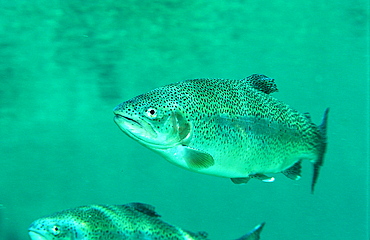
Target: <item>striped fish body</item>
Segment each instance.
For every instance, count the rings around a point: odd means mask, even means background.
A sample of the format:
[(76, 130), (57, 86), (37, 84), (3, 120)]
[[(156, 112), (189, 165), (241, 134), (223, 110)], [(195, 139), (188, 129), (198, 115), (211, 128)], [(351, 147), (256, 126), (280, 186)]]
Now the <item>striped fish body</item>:
[[(193, 233), (167, 223), (161, 220), (159, 215), (154, 211), (154, 207), (150, 205), (141, 203), (131, 203), (123, 205), (89, 205), (66, 210), (41, 218), (33, 222), (29, 228), (29, 234), (32, 240), (203, 240), (208, 238), (206, 232)], [(249, 233), (238, 239), (240, 240), (258, 240), (259, 236), (264, 224), (260, 224)]]
[(189, 232), (168, 224), (159, 219), (159, 215), (154, 212), (154, 208), (149, 205), (138, 203), (133, 203), (124, 205), (90, 205), (62, 211), (43, 218), (39, 219), (32, 223), (29, 229), (32, 240), (49, 240), (54, 239), (73, 240), (77, 239), (86, 240), (119, 240), (128, 239), (132, 240), (147, 239), (183, 239), (189, 240), (206, 239), (202, 233), (196, 234)]

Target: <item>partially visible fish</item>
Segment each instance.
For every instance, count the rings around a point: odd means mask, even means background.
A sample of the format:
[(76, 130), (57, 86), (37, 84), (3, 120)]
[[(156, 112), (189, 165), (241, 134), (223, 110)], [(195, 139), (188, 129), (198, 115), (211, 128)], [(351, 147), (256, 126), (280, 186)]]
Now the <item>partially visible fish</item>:
[(235, 183), (246, 183), (251, 178), (256, 178), (268, 182), (274, 181), (274, 177), (269, 177), (264, 174), (281, 172), (288, 177), (295, 180), (300, 178), (301, 160), (310, 160), (314, 166), (314, 171), (311, 188), (313, 192), (323, 161), (326, 148), (326, 128), (328, 108), (325, 112), (322, 124), (318, 126), (312, 123), (309, 115), (300, 113), (274, 98), (271, 93), (278, 91), (274, 80), (263, 75), (255, 74), (240, 80), (216, 79), (200, 79), (188, 80), (164, 86), (133, 98), (120, 104), (114, 109), (115, 121), (122, 131), (135, 140), (158, 153), (172, 163), (189, 170), (206, 174), (230, 178)]
[[(29, 235), (32, 240), (129, 240), (203, 240), (207, 239), (207, 233), (203, 232), (194, 233), (169, 224), (162, 221), (154, 210), (153, 206), (141, 203), (130, 203), (123, 205), (90, 205), (62, 211), (39, 219), (33, 222), (29, 228)], [(264, 222), (256, 227), (249, 233), (239, 238), (238, 240), (258, 240), (264, 224)]]

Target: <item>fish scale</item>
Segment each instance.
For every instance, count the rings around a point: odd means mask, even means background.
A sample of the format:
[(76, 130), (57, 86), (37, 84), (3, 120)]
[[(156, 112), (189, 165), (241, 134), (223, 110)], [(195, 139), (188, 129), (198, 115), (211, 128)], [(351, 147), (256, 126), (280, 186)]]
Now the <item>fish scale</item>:
[(122, 103), (114, 109), (115, 121), (122, 131), (135, 140), (158, 153), (172, 163), (191, 171), (223, 177), (231, 178), (234, 183), (245, 183), (251, 178), (256, 178), (262, 180), (274, 180), (264, 174), (282, 172), (290, 178), (297, 180), (300, 176), (300, 168), (295, 165), (300, 164), (302, 160), (310, 160), (314, 165), (314, 175), (311, 187), (313, 193), (326, 148), (326, 126), (328, 109), (325, 112), (323, 122), (319, 127), (315, 125), (307, 114), (302, 114), (270, 95), (278, 90), (273, 79), (261, 74), (254, 74), (246, 78), (238, 80), (220, 79), (192, 79), (160, 87)]

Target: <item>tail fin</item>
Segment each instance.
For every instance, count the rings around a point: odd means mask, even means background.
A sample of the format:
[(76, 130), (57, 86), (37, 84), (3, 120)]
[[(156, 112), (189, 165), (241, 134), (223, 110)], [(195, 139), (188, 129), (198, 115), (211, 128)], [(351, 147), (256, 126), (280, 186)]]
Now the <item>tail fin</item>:
[(259, 240), (260, 238), (260, 234), (265, 224), (266, 223), (262, 223), (260, 224), (253, 229), (253, 230), (239, 238), (236, 240)]
[(319, 133), (321, 137), (321, 142), (319, 148), (319, 153), (318, 158), (314, 164), (313, 167), (314, 168), (312, 181), (311, 188), (311, 192), (313, 195), (314, 191), (315, 185), (317, 181), (319, 174), (320, 168), (323, 164), (324, 160), (324, 155), (326, 150), (327, 140), (326, 131), (327, 133), (327, 123), (329, 108), (327, 108), (324, 113), (324, 114), (321, 125), (319, 126), (318, 127)]

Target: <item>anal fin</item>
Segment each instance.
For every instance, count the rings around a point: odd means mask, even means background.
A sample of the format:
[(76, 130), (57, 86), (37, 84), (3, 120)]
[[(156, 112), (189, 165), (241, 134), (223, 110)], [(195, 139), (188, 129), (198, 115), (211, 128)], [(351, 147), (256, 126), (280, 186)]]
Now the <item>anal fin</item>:
[(294, 165), (287, 169), (281, 172), (285, 175), (285, 176), (293, 180), (299, 180), (301, 177), (301, 164), (302, 160), (297, 161)]

